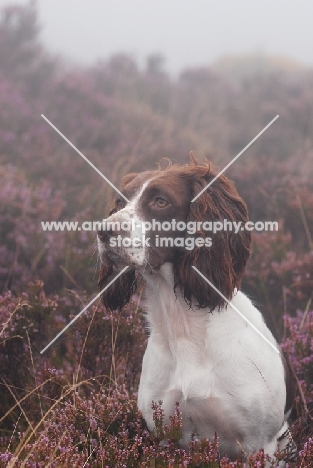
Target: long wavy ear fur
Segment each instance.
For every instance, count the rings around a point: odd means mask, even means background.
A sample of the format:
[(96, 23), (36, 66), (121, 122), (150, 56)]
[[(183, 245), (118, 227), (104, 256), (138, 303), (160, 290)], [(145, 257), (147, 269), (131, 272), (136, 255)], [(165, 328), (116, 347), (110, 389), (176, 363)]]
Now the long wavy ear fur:
[[(250, 253), (249, 249), (251, 237), (250, 232), (240, 230), (237, 234), (233, 231), (220, 231), (215, 234), (209, 231), (202, 230), (195, 233), (193, 237), (212, 237), (212, 247), (196, 247), (191, 251), (184, 250), (179, 252), (178, 257), (174, 263), (175, 287), (180, 287), (187, 302), (200, 308), (208, 307), (211, 311), (225, 306), (225, 300), (208, 284), (204, 281), (192, 267), (196, 266), (203, 274), (229, 301), (232, 297), (234, 289), (240, 287), (244, 269)], [(240, 197), (233, 185), (225, 176), (221, 175), (195, 202), (191, 203), (188, 221), (223, 221), (225, 220), (245, 223), (248, 219), (248, 213), (246, 205)], [(206, 167), (193, 167), (189, 178), (191, 186), (192, 197), (196, 196), (217, 174), (210, 166)]]
[[(133, 268), (127, 271), (116, 280), (102, 295), (102, 300), (105, 307), (111, 310), (120, 310), (129, 302), (132, 295), (136, 292), (137, 286), (137, 281), (135, 271)], [(112, 262), (108, 260), (107, 263), (103, 263), (100, 273), (100, 278), (98, 284), (100, 290), (104, 288), (118, 273), (114, 268)]]

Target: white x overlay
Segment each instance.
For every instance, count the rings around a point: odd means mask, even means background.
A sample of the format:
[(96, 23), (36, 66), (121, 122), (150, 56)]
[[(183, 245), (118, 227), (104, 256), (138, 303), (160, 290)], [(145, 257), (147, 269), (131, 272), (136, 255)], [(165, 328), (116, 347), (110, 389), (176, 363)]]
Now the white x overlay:
[(258, 329), (254, 324), (241, 313), (239, 309), (235, 306), (215, 287), (213, 283), (212, 283), (194, 266), (191, 267), (210, 285), (222, 298), (223, 298), (225, 302), (243, 318), (263, 339), (278, 353), (280, 352), (277, 347), (270, 342)]
[(249, 144), (222, 169), (209, 183), (190, 201), (193, 202), (207, 190), (207, 188), (211, 186), (233, 163), (264, 133), (279, 117), (279, 115), (277, 115), (268, 125), (264, 127), (262, 131), (253, 139), (251, 140)]
[(127, 266), (117, 274), (110, 283), (107, 284), (78, 314), (61, 330), (47, 346), (40, 351), (40, 354), (42, 354), (61, 336), (78, 318), (96, 301), (113, 283), (130, 267), (128, 266)]
[[(60, 332), (50, 342), (47, 346), (40, 351), (42, 355), (66, 330), (90, 307), (130, 266), (126, 266), (123, 270), (118, 273), (113, 280), (100, 291)], [(278, 119), (279, 115), (277, 115), (268, 125), (251, 140), (249, 144), (222, 169), (213, 180), (199, 192), (190, 202), (193, 202), (213, 184), (249, 147)], [(101, 173), (89, 160), (89, 159), (72, 144), (51, 121), (41, 114), (41, 117), (81, 156), (104, 180), (128, 202), (130, 201), (118, 190), (114, 184)], [(195, 266), (191, 266), (227, 303), (231, 307), (268, 343), (276, 352), (280, 352), (277, 347), (270, 342), (236, 307), (199, 271)]]
[(129, 201), (122, 192), (120, 192), (118, 188), (107, 178), (105, 176), (81, 151), (79, 151), (73, 143), (65, 137), (63, 133), (49, 120), (42, 114), (41, 115), (41, 116), (58, 134), (74, 149), (102, 178), (115, 190), (128, 202), (130, 202)]

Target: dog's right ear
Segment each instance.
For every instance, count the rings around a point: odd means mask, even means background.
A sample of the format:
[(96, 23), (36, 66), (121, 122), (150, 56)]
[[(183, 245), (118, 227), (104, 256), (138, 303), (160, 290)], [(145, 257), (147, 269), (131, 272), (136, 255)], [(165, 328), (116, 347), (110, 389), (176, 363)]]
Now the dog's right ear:
[[(106, 308), (112, 310), (120, 310), (129, 302), (132, 295), (136, 292), (137, 286), (136, 274), (134, 269), (132, 268), (122, 274), (102, 295), (102, 301)], [(98, 284), (100, 290), (104, 288), (118, 273), (113, 267), (113, 263), (109, 261), (103, 264), (100, 272), (100, 276)]]

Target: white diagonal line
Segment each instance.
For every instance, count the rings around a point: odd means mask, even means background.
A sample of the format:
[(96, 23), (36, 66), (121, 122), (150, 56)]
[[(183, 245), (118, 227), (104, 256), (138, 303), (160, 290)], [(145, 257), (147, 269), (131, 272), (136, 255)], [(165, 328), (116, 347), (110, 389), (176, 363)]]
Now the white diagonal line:
[(269, 127), (270, 126), (278, 119), (279, 115), (277, 115), (254, 139), (250, 141), (250, 142), (238, 155), (233, 158), (233, 160), (228, 163), (210, 182), (210, 183), (203, 188), (191, 201), (192, 202), (193, 202), (207, 190), (207, 188), (211, 186), (228, 168), (229, 167), (251, 146)]
[(126, 266), (123, 270), (116, 275), (114, 279), (99, 292), (83, 309), (84, 310), (80, 311), (78, 315), (77, 315), (63, 328), (47, 346), (40, 351), (40, 354), (43, 354), (60, 336), (78, 319), (105, 291), (107, 289), (127, 270), (130, 267)]
[(228, 304), (231, 307), (252, 327), (272, 348), (277, 352), (280, 353), (279, 349), (264, 336), (254, 324), (241, 313), (239, 309), (235, 306), (217, 289), (195, 266), (192, 266), (193, 269), (211, 286)]
[(128, 202), (130, 202), (129, 201), (122, 192), (118, 190), (116, 186), (106, 177), (102, 174), (100, 170), (92, 163), (91, 162), (87, 157), (85, 157), (83, 153), (77, 149), (73, 143), (65, 137), (65, 135), (47, 118), (42, 114), (41, 115), (41, 116), (58, 134), (74, 149), (102, 178), (116, 191)]

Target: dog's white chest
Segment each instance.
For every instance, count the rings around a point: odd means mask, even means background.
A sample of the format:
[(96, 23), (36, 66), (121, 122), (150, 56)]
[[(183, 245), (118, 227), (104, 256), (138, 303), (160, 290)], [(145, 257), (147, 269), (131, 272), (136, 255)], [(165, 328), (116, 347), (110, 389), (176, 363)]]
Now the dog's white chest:
[[(283, 420), (285, 399), (284, 372), (280, 356), (246, 324), (244, 320), (229, 307), (220, 311), (216, 310), (211, 313), (206, 309), (190, 309), (181, 296), (175, 296), (171, 272), (166, 264), (160, 274), (147, 281), (147, 293), (148, 307), (147, 318), (150, 329), (150, 336), (143, 361), (142, 372), (138, 396), (138, 405), (150, 429), (154, 427), (153, 414), (151, 407), (152, 401), (157, 402), (161, 400), (167, 418), (174, 413), (175, 403), (179, 402), (183, 417), (183, 445), (188, 446), (191, 434), (211, 438), (218, 432), (221, 452), (234, 456), (243, 449), (250, 453), (264, 446), (270, 441), (275, 448), (277, 434), (281, 428)], [(233, 301), (269, 339), (271, 336), (260, 314), (243, 293), (237, 293)]]

